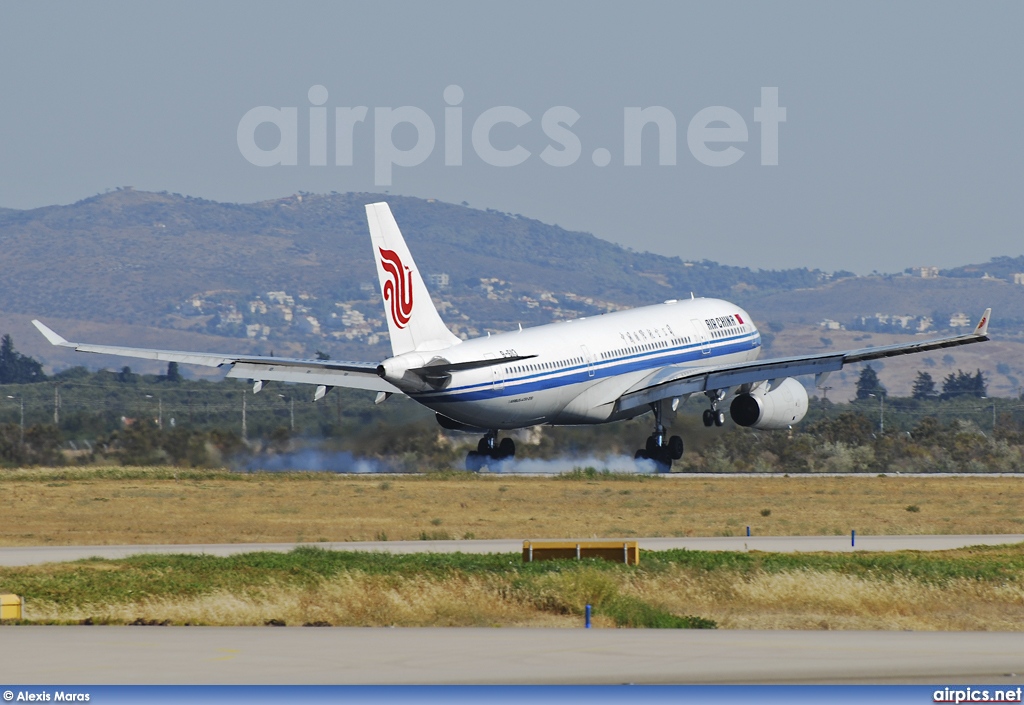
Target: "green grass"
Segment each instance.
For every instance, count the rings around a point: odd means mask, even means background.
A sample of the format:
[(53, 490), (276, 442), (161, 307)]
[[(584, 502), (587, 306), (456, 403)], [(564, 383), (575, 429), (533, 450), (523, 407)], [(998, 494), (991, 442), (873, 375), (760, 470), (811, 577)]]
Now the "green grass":
[(597, 560), (523, 563), (519, 554), (418, 553), (414, 554), (331, 551), (308, 546), (285, 553), (263, 552), (228, 556), (147, 554), (117, 560), (91, 559), (53, 566), (0, 569), (0, 581), (5, 591), (80, 604), (97, 601), (113, 601), (165, 594), (194, 595), (221, 589), (240, 590), (275, 583), (304, 585), (351, 570), (373, 575), (450, 577), (456, 575), (500, 575), (514, 578), (560, 574), (584, 566), (599, 573), (630, 572), (658, 572), (675, 565), (708, 572), (728, 572), (740, 575), (806, 570), (882, 578), (900, 575), (935, 584), (958, 578), (997, 582), (1016, 582), (1024, 576), (1024, 544), (1009, 546), (985, 546), (940, 553), (899, 552), (887, 553), (796, 554), (745, 552), (713, 552), (678, 550), (644, 552), (641, 566), (633, 567)]
[(150, 554), (115, 560), (88, 559), (71, 563), (0, 569), (1, 591), (23, 595), (30, 599), (70, 606), (138, 603), (150, 598), (195, 597), (216, 592), (252, 594), (271, 586), (311, 588), (345, 572), (405, 579), (423, 577), (440, 580), (487, 576), (496, 577), (500, 597), (519, 601), (554, 614), (582, 614), (586, 603), (621, 627), (676, 628), (715, 628), (715, 623), (704, 618), (671, 613), (622, 592), (619, 585), (677, 568), (724, 575), (737, 581), (756, 574), (807, 571), (843, 574), (884, 581), (902, 577), (937, 585), (958, 579), (998, 584), (1019, 582), (1024, 574), (1024, 544), (927, 553), (916, 552), (813, 554), (779, 554), (752, 552), (710, 552), (679, 550), (645, 552), (640, 566), (629, 566), (593, 559), (523, 563), (519, 554), (402, 554), (332, 551), (315, 548), (299, 548), (287, 553), (248, 553), (228, 557)]
[(663, 569), (671, 565), (679, 565), (706, 571), (731, 571), (744, 576), (758, 572), (775, 573), (798, 570), (811, 570), (885, 579), (901, 575), (935, 585), (957, 578), (996, 582), (1014, 582), (1024, 577), (1024, 543), (1006, 546), (977, 546), (954, 551), (936, 552), (905, 551), (878, 553), (846, 553), (796, 554), (745, 552), (711, 552), (676, 550), (644, 553), (643, 560), (648, 570)]
[[(606, 578), (614, 573), (636, 569), (596, 560), (523, 563), (519, 554), (398, 554), (328, 551), (317, 548), (300, 548), (287, 553), (250, 553), (228, 557), (150, 554), (116, 560), (92, 559), (51, 566), (0, 569), (0, 583), (9, 591), (43, 601), (56, 602), (68, 606), (138, 602), (153, 597), (177, 596), (187, 598), (222, 590), (246, 595), (271, 585), (310, 587), (346, 571), (406, 578), (427, 576), (440, 579), (489, 574), (509, 579), (518, 591), (536, 605), (547, 600), (546, 608), (557, 613), (582, 613), (586, 601), (596, 603), (597, 612), (612, 617), (619, 626), (670, 628), (714, 627), (710, 620), (672, 615), (633, 598), (619, 595)], [(582, 603), (560, 594), (552, 598), (544, 580), (579, 581), (595, 575), (606, 587), (603, 597), (583, 592)]]
[(656, 608), (638, 599), (626, 596), (619, 596), (609, 601), (598, 610), (598, 614), (604, 614), (613, 618), (618, 627), (644, 628), (699, 629), (713, 629), (718, 626), (713, 620), (692, 616), (680, 616)]

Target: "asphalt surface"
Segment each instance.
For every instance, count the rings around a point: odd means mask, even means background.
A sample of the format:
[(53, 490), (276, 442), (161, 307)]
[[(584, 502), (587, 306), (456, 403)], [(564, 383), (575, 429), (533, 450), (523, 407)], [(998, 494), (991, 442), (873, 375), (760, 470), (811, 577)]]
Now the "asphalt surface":
[(1016, 687), (1024, 682), (1024, 633), (688, 631), (680, 630), (564, 629), (213, 627), (54, 627), (8, 626), (0, 628), (1, 679), (37, 684), (499, 684), (929, 683), (962, 686), (973, 682)]
[[(503, 540), (403, 541), (375, 542), (232, 544), (5, 547), (0, 548), (0, 566), (21, 566), (70, 561), (93, 557), (118, 558), (147, 553), (186, 554), (200, 554), (223, 556), (262, 551), (287, 552), (299, 546), (315, 546), (330, 550), (353, 551), (378, 551), (398, 554), (424, 552), (447, 553), (499, 553), (522, 552), (522, 540)], [(993, 535), (837, 536), (775, 537), (765, 536), (673, 538), (669, 537), (626, 539), (639, 541), (641, 550), (687, 549), (709, 551), (830, 552), (920, 550), (943, 550), (975, 545), (992, 545), (1024, 542), (1024, 534), (1006, 535)], [(537, 541), (543, 537), (530, 537)]]

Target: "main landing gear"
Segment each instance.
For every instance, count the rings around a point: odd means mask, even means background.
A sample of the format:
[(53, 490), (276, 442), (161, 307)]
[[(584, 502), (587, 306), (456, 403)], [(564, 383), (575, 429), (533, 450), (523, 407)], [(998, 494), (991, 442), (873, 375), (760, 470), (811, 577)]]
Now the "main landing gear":
[(515, 445), (513, 439), (505, 437), (498, 442), (496, 430), (491, 430), (478, 442), (477, 450), (468, 452), (466, 459), (466, 469), (473, 472), (477, 472), (483, 467), (493, 462), (500, 462), (515, 456)]
[(662, 406), (660, 401), (650, 404), (655, 416), (655, 430), (646, 440), (645, 448), (636, 451), (634, 458), (652, 460), (656, 463), (658, 472), (669, 472), (673, 461), (681, 458), (684, 450), (683, 439), (678, 436), (666, 437), (666, 430), (662, 422)]
[(703, 411), (703, 424), (707, 427), (715, 426), (720, 427), (724, 425), (725, 421), (725, 412), (717, 408), (719, 403), (724, 397), (723, 390), (707, 391), (705, 394), (711, 402), (711, 408)]

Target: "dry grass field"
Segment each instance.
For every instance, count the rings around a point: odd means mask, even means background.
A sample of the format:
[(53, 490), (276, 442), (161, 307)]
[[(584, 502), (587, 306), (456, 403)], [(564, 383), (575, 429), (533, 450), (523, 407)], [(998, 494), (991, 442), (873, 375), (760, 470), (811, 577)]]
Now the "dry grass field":
[[(579, 626), (584, 604), (595, 604), (595, 626), (678, 626), (690, 616), (713, 621), (720, 628), (799, 629), (1024, 630), (1024, 544), (931, 553), (863, 554), (647, 553), (638, 568), (599, 562), (522, 564), (515, 556), (345, 554), (311, 550), (282, 554), (250, 554), (233, 558), (161, 556), (0, 569), (0, 588), (26, 596), (26, 621), (238, 625), (268, 623), (379, 626)], [(147, 468), (5, 470), (0, 475), (1, 545), (333, 541), (464, 538), (606, 537), (740, 534), (748, 524), (759, 535), (869, 534), (1020, 533), (1024, 530), (1024, 478), (816, 477), (644, 477), (575, 475), (570, 477), (434, 476), (340, 476), (328, 474), (238, 474)]]
[(392, 540), (464, 538), (559, 538), (741, 535), (749, 525), (756, 535), (842, 535), (854, 528), (860, 535), (1024, 533), (1024, 477), (907, 477), (903, 476), (683, 477), (619, 476), (508, 477), (483, 475), (409, 476), (342, 476), (330, 474), (239, 474), (193, 471), (176, 476), (171, 468), (0, 470), (0, 546), (81, 545)]

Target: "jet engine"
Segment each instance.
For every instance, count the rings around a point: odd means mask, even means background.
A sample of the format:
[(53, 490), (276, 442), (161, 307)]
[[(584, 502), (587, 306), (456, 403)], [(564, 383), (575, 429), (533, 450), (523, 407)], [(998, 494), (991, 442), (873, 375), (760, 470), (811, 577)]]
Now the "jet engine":
[(787, 378), (767, 391), (764, 386), (756, 388), (750, 392), (736, 396), (730, 405), (730, 414), (734, 422), (740, 426), (762, 429), (785, 429), (798, 422), (805, 416), (808, 408), (808, 395), (802, 384), (791, 378)]

